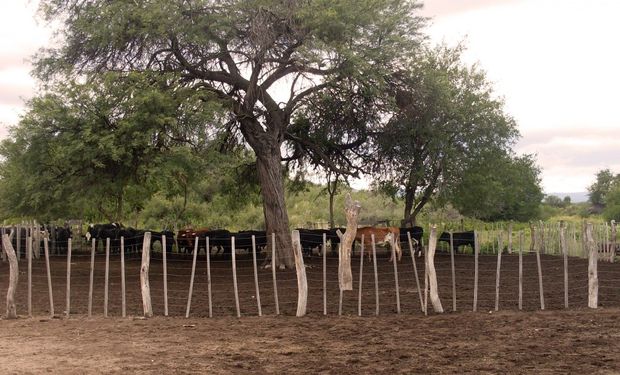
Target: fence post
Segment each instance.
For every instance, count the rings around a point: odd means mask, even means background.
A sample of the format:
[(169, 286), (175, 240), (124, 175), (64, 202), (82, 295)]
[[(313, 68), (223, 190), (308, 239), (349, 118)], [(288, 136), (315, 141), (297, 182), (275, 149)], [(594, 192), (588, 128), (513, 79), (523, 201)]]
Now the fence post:
[(252, 235), (252, 244), (254, 275), (255, 287), (256, 293), (256, 297), (258, 312), (258, 317), (262, 316), (262, 309), (260, 297), (260, 292), (258, 278), (257, 264), (256, 257), (256, 246), (255, 235)]
[[(121, 241), (121, 250), (120, 254), (121, 258), (121, 295), (122, 293), (121, 300), (121, 304), (122, 312), (121, 310), (122, 317), (126, 317), (126, 290), (125, 267), (125, 255), (124, 236), (121, 236), (120, 243)], [(165, 252), (165, 246), (164, 248), (164, 254)]]
[(479, 272), (478, 267), (479, 250), (480, 252), (479, 245), (479, 236), (477, 232), (478, 231), (474, 231), (474, 253), (475, 257), (474, 258), (475, 262), (474, 277), (474, 291), (473, 306), (472, 311), (476, 312), (477, 310), (478, 287), (478, 276)]
[(373, 261), (374, 272), (375, 290), (375, 295), (376, 309), (375, 314), (379, 315), (380, 308), (379, 301), (379, 290), (377, 266), (376, 251), (375, 241), (374, 234), (371, 234), (372, 253)]
[(234, 295), (235, 299), (236, 313), (238, 318), (241, 316), (240, 311), (239, 297), (238, 290), (237, 282), (236, 261), (236, 257), (235, 238), (233, 235), (231, 238), (231, 253), (232, 261), (233, 281)]
[(457, 310), (456, 288), (455, 273), (455, 269), (454, 250), (453, 233), (451, 230), (449, 233), (450, 242), (449, 246), (450, 246), (451, 268), (452, 287), (453, 311)]
[[(271, 240), (272, 246), (272, 262), (271, 266), (272, 270), (272, 274), (274, 294), (274, 298), (276, 309), (276, 315), (280, 315), (279, 304), (278, 291), (277, 284), (276, 269), (275, 265), (276, 245), (276, 240), (275, 233), (272, 233), (272, 242)], [(325, 254), (325, 250), (324, 248), (324, 252)]]
[[(162, 237), (162, 251), (163, 281), (164, 303), (164, 316), (168, 316), (169, 313), (168, 308), (168, 289), (167, 266), (167, 239), (165, 233)], [(207, 249), (207, 261), (208, 259), (209, 253)], [(208, 244), (208, 238), (207, 241)]]
[(565, 236), (566, 229), (564, 221), (560, 221), (560, 232), (559, 234), (561, 251), (563, 255), (564, 277), (564, 300), (565, 308), (569, 308), (569, 302), (568, 279), (568, 253), (566, 241)]
[(72, 239), (70, 238), (68, 239), (67, 256), (67, 265), (66, 288), (66, 316), (69, 317), (70, 315), (70, 288), (71, 282), (70, 284), (71, 278), (71, 263), (72, 243)]
[[(109, 268), (110, 246), (110, 237), (106, 238), (105, 259), (105, 270), (104, 293), (104, 317), (108, 317), (108, 313), (109, 279)], [(121, 252), (124, 251), (121, 247)]]
[[(210, 319), (213, 315), (212, 304), (212, 294), (211, 277), (210, 254), (210, 248), (209, 237), (207, 236), (205, 240), (206, 242), (206, 250), (207, 272), (207, 283), (208, 301), (209, 315)], [(166, 315), (167, 313), (167, 286), (165, 286), (166, 298)]]
[(592, 235), (593, 228), (592, 223), (587, 223), (586, 228), (586, 243), (589, 256), (588, 273), (588, 308), (597, 308), (598, 302), (598, 278), (597, 271), (598, 251)]
[(415, 252), (413, 247), (413, 243), (410, 232), (407, 232), (410, 251), (414, 273), (415, 280), (420, 302), (420, 307), (422, 312), (423, 310), (423, 299), (419, 280), (417, 267), (415, 259)]
[(438, 293), (438, 287), (436, 273), (434, 263), (434, 257), (436, 249), (437, 243), (437, 226), (432, 224), (431, 228), (429, 242), (429, 248), (427, 260), (428, 276), (429, 280), (430, 294), (430, 299), (434, 310), (438, 313), (442, 313), (444, 312)]
[(307, 304), (308, 288), (305, 267), (302, 252), (300, 240), (300, 234), (298, 230), (294, 230), (292, 234), (292, 240), (293, 248), (295, 259), (295, 263), (297, 276), (298, 288), (298, 303), (296, 316), (299, 317), (306, 315)]
[(362, 234), (361, 241), (360, 262), (359, 278), (358, 295), (358, 316), (362, 316), (362, 288), (363, 274), (364, 252), (364, 234)]
[(322, 278), (323, 284), (323, 314), (327, 316), (327, 292), (326, 265), (326, 235), (327, 234), (323, 233), (323, 247), (322, 251), (323, 269), (323, 280)]
[(150, 259), (151, 232), (146, 232), (144, 235), (142, 253), (141, 271), (140, 275), (143, 306), (143, 312), (145, 317), (152, 317), (153, 313), (151, 299), (149, 279)]
[[(538, 273), (539, 284), (540, 304), (541, 310), (545, 309), (543, 284), (542, 273), (541, 261), (540, 256), (541, 248), (539, 247), (536, 252), (537, 267)], [(541, 227), (541, 235), (544, 239), (543, 229), (542, 224)], [(541, 243), (544, 251), (544, 241), (545, 240), (541, 239)]]
[[(32, 318), (32, 260), (33, 254), (32, 237), (28, 236), (26, 239), (26, 255), (27, 259), (28, 277), (28, 316)], [(32, 231), (30, 234), (32, 235)]]
[(193, 255), (192, 266), (188, 296), (186, 311), (186, 313), (185, 317), (189, 319), (189, 313), (190, 313), (194, 282), (197, 257), (198, 252), (199, 248), (199, 237), (197, 234), (195, 238), (195, 243)]
[(616, 251), (617, 231), (616, 225), (616, 221), (615, 220), (611, 220), (611, 247), (610, 262), (614, 262), (615, 261)]
[(96, 243), (96, 239), (92, 238), (91, 258), (90, 267), (89, 291), (88, 304), (88, 317), (92, 316), (93, 291), (94, 281), (94, 269), (95, 259)]
[(390, 246), (391, 248), (394, 272), (395, 284), (396, 298), (397, 314), (400, 314), (401, 310), (399, 285), (398, 274), (397, 261), (396, 257), (397, 257), (395, 250), (395, 241), (400, 241), (400, 238), (396, 239), (392, 238)]
[(18, 266), (17, 258), (15, 252), (8, 235), (4, 234), (2, 237), (3, 247), (8, 259), (9, 263), (10, 270), (9, 281), (9, 285), (7, 293), (7, 298), (6, 319), (16, 319), (17, 317), (15, 301), (15, 292), (17, 287), (19, 271)]
[(47, 278), (48, 286), (48, 290), (50, 305), (50, 316), (54, 317), (54, 309), (53, 294), (51, 274), (49, 258), (49, 249), (48, 238), (46, 235), (44, 238), (44, 252), (46, 264)]
[(495, 311), (499, 311), (499, 302), (500, 282), (501, 260), (503, 250), (502, 233), (503, 232), (500, 232), (498, 238), (498, 251), (497, 258), (496, 281), (496, 290), (495, 307)]
[(524, 232), (522, 229), (519, 234), (519, 256), (518, 279), (519, 279), (518, 306), (519, 310), (522, 310), (523, 284), (523, 261), (522, 263), (523, 258)]

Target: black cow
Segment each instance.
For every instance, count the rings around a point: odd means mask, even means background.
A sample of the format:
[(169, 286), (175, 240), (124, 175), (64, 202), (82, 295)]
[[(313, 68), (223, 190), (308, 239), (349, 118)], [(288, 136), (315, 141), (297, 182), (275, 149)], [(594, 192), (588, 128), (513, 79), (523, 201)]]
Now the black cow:
[(235, 237), (235, 249), (243, 249), (249, 252), (252, 252), (252, 236), (254, 236), (257, 250), (258, 254), (263, 248), (267, 246), (267, 236), (265, 231), (246, 230), (235, 233), (230, 233), (230, 237)]
[(332, 249), (336, 248), (340, 242), (340, 238), (337, 233), (338, 229), (343, 235), (346, 229), (347, 228), (319, 229), (310, 229), (298, 228), (300, 235), (300, 240), (303, 254), (307, 256), (311, 256), (314, 249), (318, 248), (320, 254), (323, 243), (323, 236), (325, 233), (326, 243), (330, 243)]
[[(456, 254), (459, 247), (464, 246), (470, 246), (473, 250), (475, 246), (475, 231), (467, 231), (463, 232), (453, 232), (453, 249)], [(439, 238), (438, 237), (438, 242), (447, 242), (449, 247), (450, 241), (450, 234), (447, 232), (442, 232)]]

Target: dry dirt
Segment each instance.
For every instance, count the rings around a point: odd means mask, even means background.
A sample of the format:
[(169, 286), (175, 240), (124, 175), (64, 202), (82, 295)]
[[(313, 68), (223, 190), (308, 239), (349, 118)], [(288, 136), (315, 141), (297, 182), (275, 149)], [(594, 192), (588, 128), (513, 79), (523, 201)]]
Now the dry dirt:
[[(98, 252), (95, 265), (93, 317), (88, 318), (89, 255), (77, 252), (72, 258), (70, 318), (62, 317), (66, 309), (66, 256), (54, 256), (51, 263), (55, 318), (50, 318), (45, 263), (40, 259), (33, 266), (33, 318), (27, 318), (27, 284), (26, 261), (20, 262), (20, 282), (17, 297), (19, 320), (0, 320), (0, 373), (54, 373), (69, 374), (92, 373), (351, 373), (620, 373), (620, 266), (615, 264), (599, 263), (601, 309), (586, 309), (587, 285), (587, 263), (583, 259), (569, 258), (569, 310), (564, 309), (563, 263), (561, 258), (548, 256), (542, 258), (545, 311), (541, 311), (536, 257), (524, 255), (523, 286), (523, 311), (518, 311), (518, 256), (503, 256), (501, 270), (500, 311), (494, 312), (497, 257), (480, 256), (478, 313), (471, 312), (473, 299), (473, 256), (461, 255), (456, 256), (457, 312), (452, 312), (452, 284), (449, 255), (439, 254), (436, 259), (442, 304), (449, 313), (424, 316), (421, 312), (411, 259), (406, 257), (397, 265), (402, 314), (396, 314), (394, 268), (383, 253), (378, 262), (380, 316), (376, 317), (373, 263), (363, 263), (362, 317), (357, 317), (359, 274), (359, 258), (353, 257), (354, 291), (345, 293), (342, 317), (338, 315), (337, 257), (327, 258), (327, 317), (323, 316), (322, 277), (322, 258), (306, 259), (310, 293), (307, 317), (294, 318), (297, 297), (294, 271), (278, 272), (278, 291), (282, 316), (276, 316), (270, 269), (259, 270), (260, 295), (263, 317), (258, 317), (251, 255), (240, 255), (238, 269), (241, 319), (236, 318), (230, 259), (212, 258), (213, 318), (208, 318), (208, 296), (206, 290), (206, 261), (203, 253), (198, 261), (190, 317), (184, 319), (191, 271), (191, 257), (173, 256), (168, 263), (169, 317), (163, 317), (163, 273), (161, 257), (154, 254), (151, 266), (150, 279), (155, 317), (147, 320), (139, 318), (142, 308), (139, 285), (139, 260), (127, 258), (127, 318), (121, 318), (120, 259), (118, 253), (111, 256), (108, 318), (103, 318), (105, 257)], [(0, 262), (0, 291), (5, 292), (8, 284), (8, 265)]]

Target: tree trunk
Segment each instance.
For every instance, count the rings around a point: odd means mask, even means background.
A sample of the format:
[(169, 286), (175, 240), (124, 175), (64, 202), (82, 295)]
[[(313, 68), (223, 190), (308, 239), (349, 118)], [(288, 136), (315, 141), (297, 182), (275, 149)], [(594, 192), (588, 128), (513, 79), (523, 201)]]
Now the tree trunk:
[[(276, 267), (282, 267), (291, 268), (295, 267), (292, 245), (291, 235), (289, 231), (289, 221), (286, 208), (281, 165), (281, 159), (279, 147), (272, 151), (260, 153), (256, 149), (257, 157), (257, 170), (261, 188), (261, 195), (262, 199), (266, 230), (266, 234), (275, 233), (276, 237)], [(269, 242), (271, 238), (269, 235)]]
[(406, 187), (405, 198), (405, 203), (403, 220), (402, 227), (413, 227), (415, 224), (415, 217), (412, 216), (412, 211), (414, 204), (414, 194), (412, 189)]

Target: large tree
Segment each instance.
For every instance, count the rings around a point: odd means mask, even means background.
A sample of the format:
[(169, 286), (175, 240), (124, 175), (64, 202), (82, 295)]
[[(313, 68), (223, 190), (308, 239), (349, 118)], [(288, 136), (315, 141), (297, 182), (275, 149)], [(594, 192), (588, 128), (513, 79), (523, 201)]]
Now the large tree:
[(432, 48), (428, 48), (404, 69), (395, 72), (391, 78), (391, 86), (397, 108), (394, 114), (378, 138), (378, 151), (374, 171), (375, 185), (392, 195), (404, 197), (405, 204), (403, 216), (405, 225), (413, 225), (422, 208), (442, 191), (447, 191), (458, 184), (469, 164), (479, 159), (481, 155), (491, 150), (506, 151), (518, 135), (514, 121), (504, 112), (502, 100), (495, 98), (484, 73), (475, 66), (468, 66), (461, 61), (462, 47), (451, 48), (442, 45)]
[(163, 72), (179, 72), (186, 86), (206, 89), (216, 94), (236, 117), (245, 140), (255, 152), (267, 231), (276, 233), (278, 246), (277, 262), (289, 266), (293, 265), (287, 212), (285, 207), (281, 161), (281, 149), (292, 117), (303, 99), (330, 86), (337, 85), (342, 77), (357, 77), (360, 84), (382, 75), (408, 52), (415, 49), (422, 20), (413, 15), (419, 5), (412, 1), (374, 0), (202, 0), (179, 1), (159, 0), (150, 1), (96, 0), (86, 2), (79, 0), (41, 0), (41, 10), (47, 20), (62, 20), (61, 46), (42, 52), (37, 61), (37, 72), (43, 80), (71, 75), (88, 75), (104, 71), (149, 70)]

